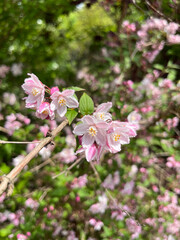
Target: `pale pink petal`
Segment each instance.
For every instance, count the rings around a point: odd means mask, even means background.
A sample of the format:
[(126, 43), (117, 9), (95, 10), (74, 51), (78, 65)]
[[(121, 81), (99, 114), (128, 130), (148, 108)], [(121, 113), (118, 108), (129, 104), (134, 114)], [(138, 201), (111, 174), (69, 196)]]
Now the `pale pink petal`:
[(95, 139), (98, 145), (99, 144), (100, 146), (104, 146), (106, 142), (106, 135), (105, 131), (104, 131), (100, 129), (98, 129), (97, 136), (96, 134)]
[(123, 144), (129, 144), (130, 140), (128, 136), (127, 135), (123, 135), (121, 132), (120, 137), (120, 143)]
[(89, 126), (87, 124), (83, 123), (79, 124), (75, 127), (73, 132), (74, 134), (80, 136), (78, 135), (83, 135), (86, 131), (87, 133), (87, 130)]
[(79, 105), (77, 100), (73, 97), (65, 97), (66, 101), (66, 105), (70, 108), (77, 108), (78, 106)]
[(96, 127), (102, 129), (107, 129), (109, 126), (109, 124), (103, 121), (98, 122), (96, 123)]
[(53, 100), (58, 99), (60, 95), (60, 92), (58, 91), (56, 91), (49, 97)]
[(52, 101), (50, 105), (50, 106), (52, 110), (53, 111), (57, 109), (57, 104), (55, 104), (55, 101)]
[(65, 115), (67, 111), (67, 107), (65, 106), (58, 106), (57, 111), (58, 115), (61, 117), (65, 116)]
[(89, 115), (85, 115), (87, 116), (84, 116), (81, 120), (89, 125), (94, 125), (95, 119), (95, 118)]
[(85, 152), (86, 158), (88, 162), (91, 161), (96, 157), (97, 149), (95, 144), (92, 144), (91, 146), (87, 148)]
[(87, 133), (85, 133), (82, 139), (82, 145), (83, 147), (87, 147), (93, 144), (94, 142), (94, 137)]
[(98, 106), (96, 110), (96, 112), (108, 112), (109, 110), (112, 106), (112, 102), (106, 102), (108, 103), (103, 103)]
[(61, 94), (63, 97), (70, 97), (75, 94), (73, 93), (76, 91), (69, 89), (64, 90)]
[(84, 152), (86, 150), (82, 147), (76, 151), (75, 154), (76, 155), (79, 153)]

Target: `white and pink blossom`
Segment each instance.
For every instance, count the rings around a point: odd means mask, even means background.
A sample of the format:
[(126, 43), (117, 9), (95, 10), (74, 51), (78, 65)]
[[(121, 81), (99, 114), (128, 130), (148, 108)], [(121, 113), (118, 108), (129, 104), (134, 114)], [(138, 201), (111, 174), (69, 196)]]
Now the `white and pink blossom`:
[(38, 108), (36, 112), (36, 116), (39, 118), (44, 119), (49, 119), (53, 120), (54, 118), (54, 111), (51, 109), (51, 105), (47, 102), (42, 102)]
[(94, 142), (101, 146), (104, 146), (106, 142), (106, 131), (108, 127), (108, 123), (104, 122), (103, 120), (99, 120), (92, 116), (88, 115), (86, 115), (81, 119), (82, 123), (76, 126), (73, 132), (75, 134), (79, 136), (83, 136), (82, 139), (82, 146), (86, 148), (93, 145)]
[(106, 102), (108, 103), (103, 103), (99, 105), (93, 115), (95, 117), (100, 120), (107, 121), (112, 120), (112, 117), (110, 113), (108, 113), (108, 112), (112, 106), (112, 102)]
[(75, 97), (73, 97), (75, 91), (73, 90), (68, 89), (63, 91), (62, 92), (58, 91), (57, 87), (50, 92), (52, 92), (51, 99), (52, 99), (51, 106), (52, 111), (57, 110), (57, 112), (60, 117), (64, 117), (67, 111), (67, 107), (72, 108), (77, 108), (79, 104)]
[(23, 98), (26, 99), (26, 107), (29, 108), (34, 108), (39, 107), (42, 102), (43, 102), (44, 98), (45, 90), (45, 86), (38, 78), (35, 74), (29, 74), (31, 73), (27, 74), (31, 77), (25, 79), (25, 83), (22, 86), (22, 87), (26, 94), (28, 94), (28, 97)]

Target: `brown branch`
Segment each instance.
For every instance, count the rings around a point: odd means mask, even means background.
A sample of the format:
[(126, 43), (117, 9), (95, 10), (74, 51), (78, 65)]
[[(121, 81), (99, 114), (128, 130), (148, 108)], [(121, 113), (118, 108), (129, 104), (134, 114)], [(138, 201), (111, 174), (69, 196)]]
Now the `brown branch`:
[(43, 139), (28, 155), (13, 169), (12, 170), (6, 177), (6, 175), (2, 176), (2, 180), (0, 186), (0, 195), (7, 190), (8, 191), (9, 191), (9, 187), (13, 184), (14, 180), (16, 177), (22, 170), (36, 155), (42, 148), (52, 141), (57, 134), (60, 133), (63, 128), (68, 124), (68, 120), (66, 118), (58, 127), (51, 132), (50, 136)]
[(0, 130), (1, 132), (8, 133), (8, 130), (5, 128), (0, 126)]
[(8, 144), (6, 143), (15, 144), (27, 144), (31, 143), (34, 144), (42, 142), (40, 141), (34, 141), (36, 142), (28, 141), (23, 141), (25, 142), (17, 141), (10, 141), (0, 140), (0, 144)]

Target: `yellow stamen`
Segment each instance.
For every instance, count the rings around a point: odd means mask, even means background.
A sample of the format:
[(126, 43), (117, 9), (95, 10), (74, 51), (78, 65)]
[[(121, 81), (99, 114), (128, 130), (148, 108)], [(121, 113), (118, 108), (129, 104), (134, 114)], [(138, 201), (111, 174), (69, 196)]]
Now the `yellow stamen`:
[(94, 137), (94, 135), (95, 137), (97, 133), (97, 129), (94, 127), (89, 127), (88, 132), (90, 135)]
[(120, 138), (121, 135), (119, 134), (114, 134), (113, 138), (116, 143)]
[(66, 104), (66, 100), (64, 98), (60, 98), (59, 103), (61, 106), (67, 105)]
[(98, 115), (100, 119), (104, 120), (105, 114), (103, 113), (98, 113)]
[(33, 88), (32, 91), (33, 96), (36, 96), (39, 92), (40, 91), (36, 88)]
[(45, 110), (41, 113), (47, 115), (49, 113), (47, 112), (49, 111)]

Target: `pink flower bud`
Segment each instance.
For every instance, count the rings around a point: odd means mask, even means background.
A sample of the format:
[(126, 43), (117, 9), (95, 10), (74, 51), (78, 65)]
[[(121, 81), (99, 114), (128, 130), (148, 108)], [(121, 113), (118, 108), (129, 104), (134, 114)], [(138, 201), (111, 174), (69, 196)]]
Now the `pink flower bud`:
[(59, 88), (58, 87), (55, 87), (51, 88), (50, 94), (52, 95), (54, 92), (59, 91)]

